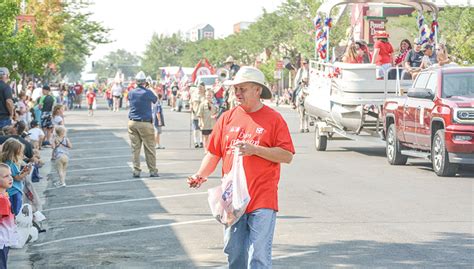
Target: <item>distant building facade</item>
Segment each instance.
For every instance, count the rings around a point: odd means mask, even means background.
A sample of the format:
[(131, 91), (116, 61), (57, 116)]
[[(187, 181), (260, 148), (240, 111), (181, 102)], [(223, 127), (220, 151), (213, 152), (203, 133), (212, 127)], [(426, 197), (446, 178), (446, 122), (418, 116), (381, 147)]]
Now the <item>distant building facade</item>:
[(213, 27), (209, 24), (203, 24), (195, 27), (191, 29), (187, 32), (186, 33), (185, 37), (187, 41), (191, 41), (193, 42), (205, 39), (214, 39), (215, 35), (215, 31)]
[(235, 24), (234, 23), (233, 30), (234, 34), (236, 33), (240, 33), (240, 32), (249, 28), (249, 26), (253, 23), (251, 22), (240, 22)]

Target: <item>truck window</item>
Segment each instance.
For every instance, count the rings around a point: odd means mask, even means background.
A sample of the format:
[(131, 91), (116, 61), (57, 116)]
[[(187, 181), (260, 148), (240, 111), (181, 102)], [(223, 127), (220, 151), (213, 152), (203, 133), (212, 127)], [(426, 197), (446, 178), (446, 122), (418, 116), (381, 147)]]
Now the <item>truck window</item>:
[(464, 72), (462, 73), (457, 73), (445, 74), (443, 75), (442, 96), (444, 98), (449, 98), (455, 96), (474, 97), (474, 72)]
[(429, 78), (430, 73), (423, 73), (418, 76), (416, 81), (414, 85), (414, 88), (426, 88), (427, 83)]
[(430, 90), (434, 97), (435, 94), (436, 96), (437, 88), (437, 75), (436, 73), (432, 73), (429, 78), (427, 83), (426, 88)]

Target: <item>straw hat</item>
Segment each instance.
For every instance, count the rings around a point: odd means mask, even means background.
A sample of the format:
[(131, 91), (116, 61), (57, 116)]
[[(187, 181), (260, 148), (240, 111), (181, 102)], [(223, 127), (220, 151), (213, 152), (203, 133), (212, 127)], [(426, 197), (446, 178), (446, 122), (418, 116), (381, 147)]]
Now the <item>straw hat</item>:
[(223, 84), (231, 86), (240, 84), (250, 82), (258, 84), (262, 87), (262, 92), (260, 97), (263, 99), (272, 99), (272, 94), (269, 88), (266, 86), (264, 74), (258, 69), (254, 67), (248, 66), (244, 66), (240, 68), (233, 80), (228, 80)]
[(225, 62), (226, 63), (233, 63), (234, 61), (233, 57), (231, 56), (227, 57), (227, 58)]

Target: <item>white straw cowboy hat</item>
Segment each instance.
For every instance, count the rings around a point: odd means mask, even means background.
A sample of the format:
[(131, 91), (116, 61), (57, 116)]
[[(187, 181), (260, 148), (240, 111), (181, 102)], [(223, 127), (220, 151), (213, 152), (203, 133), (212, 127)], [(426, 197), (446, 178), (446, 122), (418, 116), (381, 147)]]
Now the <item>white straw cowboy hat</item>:
[(227, 57), (227, 58), (225, 62), (226, 63), (233, 63), (234, 61), (233, 57), (231, 56)]
[(263, 99), (272, 99), (272, 94), (269, 88), (266, 86), (264, 74), (258, 69), (254, 67), (248, 66), (242, 66), (235, 76), (234, 80), (228, 80), (223, 83), (226, 85), (231, 86), (249, 82), (256, 83), (262, 87), (262, 92), (260, 97)]

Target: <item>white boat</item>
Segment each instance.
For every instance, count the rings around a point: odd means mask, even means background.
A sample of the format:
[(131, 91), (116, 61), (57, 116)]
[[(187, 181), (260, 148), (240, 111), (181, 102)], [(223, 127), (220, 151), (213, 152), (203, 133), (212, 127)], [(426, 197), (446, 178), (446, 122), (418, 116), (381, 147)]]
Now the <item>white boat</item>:
[[(389, 97), (393, 97), (402, 93), (400, 89), (409, 87), (412, 83), (412, 79), (406, 80), (399, 79), (405, 71), (394, 67), (390, 68), (381, 80), (377, 78), (378, 67), (374, 64), (353, 64), (329, 61), (331, 57), (328, 52), (326, 57), (310, 61), (310, 72), (309, 85), (306, 90), (307, 94), (304, 104), (305, 110), (316, 124), (316, 149), (322, 151), (326, 150), (327, 140), (335, 133), (351, 138), (365, 136), (377, 137), (378, 141), (383, 142), (383, 120), (381, 116), (381, 110), (384, 100)], [(431, 2), (419, 0), (379, 0), (375, 1), (367, 0), (334, 0), (323, 3), (318, 10), (319, 18), (329, 18), (334, 8), (343, 5), (367, 3), (388, 4), (395, 4), (414, 7), (420, 12), (428, 11), (433, 13), (434, 18), (437, 18), (438, 10), (437, 6)], [(397, 74), (394, 80), (388, 80), (388, 72), (394, 69)], [(326, 32), (328, 38), (330, 27), (324, 26), (321, 30)], [(330, 53), (329, 38), (325, 41), (327, 51)]]

